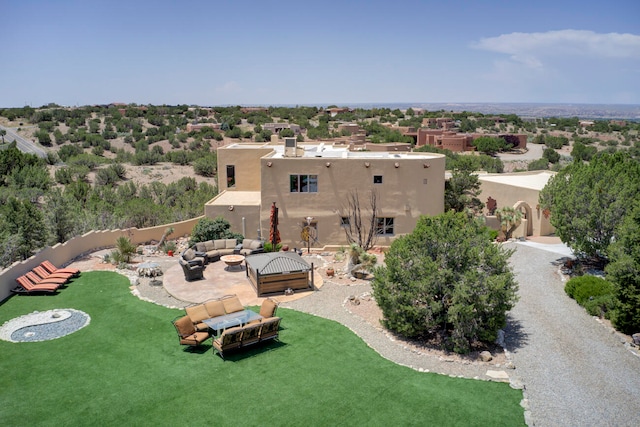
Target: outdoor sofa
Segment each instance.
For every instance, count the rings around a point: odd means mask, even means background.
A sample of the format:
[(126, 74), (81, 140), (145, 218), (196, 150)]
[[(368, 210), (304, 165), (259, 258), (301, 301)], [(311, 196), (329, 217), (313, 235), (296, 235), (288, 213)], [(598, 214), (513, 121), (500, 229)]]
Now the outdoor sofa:
[(185, 308), (186, 315), (189, 317), (194, 326), (197, 331), (207, 331), (210, 329), (203, 321), (207, 319), (211, 319), (233, 313), (243, 311), (244, 307), (236, 295), (228, 295), (217, 299), (211, 300), (201, 304), (196, 304)]
[(280, 317), (271, 317), (263, 319), (258, 323), (248, 324), (242, 327), (236, 327), (225, 330), (219, 337), (214, 339), (212, 343), (214, 351), (218, 353), (223, 360), (225, 352), (227, 352), (270, 340), (278, 339), (279, 333)]
[(210, 240), (196, 243), (191, 249), (195, 251), (195, 257), (200, 257), (204, 258), (206, 262), (214, 262), (219, 260), (221, 256), (234, 254), (238, 254), (246, 256), (251, 254), (264, 252), (263, 241), (256, 239), (244, 239), (240, 242), (236, 239), (220, 239), (216, 240)]

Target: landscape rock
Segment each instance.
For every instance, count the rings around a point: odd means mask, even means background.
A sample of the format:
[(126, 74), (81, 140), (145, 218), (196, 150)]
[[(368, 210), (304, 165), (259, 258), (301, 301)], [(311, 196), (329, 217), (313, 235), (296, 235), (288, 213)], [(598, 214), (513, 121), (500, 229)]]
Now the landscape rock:
[(636, 333), (632, 335), (633, 343), (638, 346), (640, 346), (640, 333)]
[(493, 358), (493, 357), (489, 351), (483, 351), (479, 354), (479, 358), (484, 362), (488, 362), (492, 360)]

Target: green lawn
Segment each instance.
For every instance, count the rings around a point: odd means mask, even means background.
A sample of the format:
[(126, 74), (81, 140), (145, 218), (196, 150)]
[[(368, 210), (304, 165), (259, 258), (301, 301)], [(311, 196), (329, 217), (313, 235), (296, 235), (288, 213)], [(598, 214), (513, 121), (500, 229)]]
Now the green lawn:
[(7, 426), (64, 425), (292, 425), (375, 425), (396, 426), (403, 425), (472, 426), (524, 425), (523, 409), (518, 405), (523, 395), (506, 384), (452, 378), (445, 376), (418, 372), (383, 359), (348, 329), (336, 322), (281, 308), (277, 314), (282, 317), (280, 341), (231, 355), (224, 361), (212, 353), (210, 343), (198, 351), (189, 351), (180, 345), (170, 320), (183, 313), (139, 300), (130, 293), (128, 279), (113, 272), (87, 272), (55, 296), (15, 296), (0, 305), (0, 323), (24, 314), (56, 308), (72, 308), (84, 311), (92, 317), (90, 325), (66, 337), (40, 343), (13, 343), (0, 341), (0, 423)]

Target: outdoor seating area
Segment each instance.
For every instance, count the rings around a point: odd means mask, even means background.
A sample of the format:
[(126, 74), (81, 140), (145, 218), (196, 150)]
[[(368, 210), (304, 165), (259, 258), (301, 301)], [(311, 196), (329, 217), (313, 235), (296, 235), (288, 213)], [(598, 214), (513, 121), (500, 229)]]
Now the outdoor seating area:
[(213, 335), (218, 336), (213, 341), (212, 346), (223, 359), (225, 352), (277, 338), (281, 318), (275, 317), (278, 304), (274, 299), (265, 299), (261, 305), (260, 312), (256, 313), (245, 308), (236, 295), (228, 295), (200, 304), (196, 304), (185, 308), (185, 315), (173, 320), (173, 324), (178, 334), (180, 344), (192, 347), (200, 345)]
[(46, 259), (38, 266), (23, 275), (16, 278), (17, 286), (10, 291), (16, 294), (29, 295), (33, 294), (54, 293), (68, 284), (71, 279), (79, 276), (80, 270), (71, 268), (67, 269), (60, 269)]
[(228, 266), (233, 267), (239, 266), (244, 260), (245, 256), (264, 252), (263, 241), (256, 239), (244, 239), (240, 242), (236, 239), (218, 239), (198, 243), (182, 252), (179, 258), (179, 263), (183, 270), (186, 280), (190, 281), (203, 279), (203, 273), (207, 264), (223, 260)]

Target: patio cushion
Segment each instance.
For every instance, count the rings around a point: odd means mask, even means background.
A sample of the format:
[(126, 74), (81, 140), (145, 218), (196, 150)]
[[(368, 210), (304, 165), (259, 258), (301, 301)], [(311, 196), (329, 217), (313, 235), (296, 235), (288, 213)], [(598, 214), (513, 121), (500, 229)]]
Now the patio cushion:
[(210, 318), (210, 317), (204, 305), (201, 304), (185, 308), (186, 313), (194, 324), (200, 323), (203, 320)]
[(235, 249), (235, 247), (237, 244), (237, 243), (236, 239), (226, 239), (225, 242), (225, 249)]
[(262, 242), (259, 240), (252, 240), (252, 241), (249, 247), (251, 249), (257, 249), (261, 247), (262, 246)]
[(226, 245), (226, 241), (224, 240), (215, 240), (214, 243), (215, 249), (224, 249)]
[(205, 252), (207, 251), (206, 247), (205, 242), (198, 242), (200, 243), (196, 243), (196, 250), (199, 252)]
[(213, 300), (215, 301), (210, 301), (205, 303), (205, 306), (208, 313), (211, 318), (225, 315), (225, 308), (223, 303), (219, 300)]
[(189, 248), (184, 252), (182, 256), (186, 261), (190, 261), (194, 259), (196, 255), (195, 251), (193, 249)]
[(260, 315), (264, 317), (265, 318), (269, 318), (274, 316), (278, 305), (275, 301), (269, 298), (266, 298), (262, 303), (260, 310)]
[(215, 250), (215, 245), (213, 241), (210, 240), (205, 242), (204, 243), (206, 251), (207, 252)]
[(245, 310), (241, 303), (238, 297), (237, 296), (233, 296), (233, 297), (226, 298), (222, 300), (226, 313), (232, 313)]

